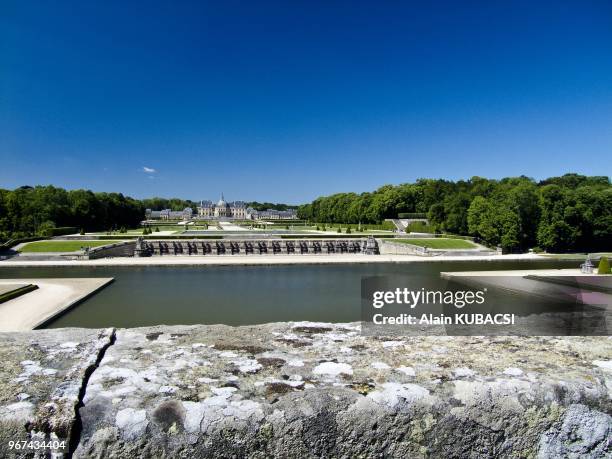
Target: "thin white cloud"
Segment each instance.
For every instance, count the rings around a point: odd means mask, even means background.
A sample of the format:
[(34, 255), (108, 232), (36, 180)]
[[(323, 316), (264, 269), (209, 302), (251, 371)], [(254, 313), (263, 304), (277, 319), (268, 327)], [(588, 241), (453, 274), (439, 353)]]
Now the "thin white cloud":
[(144, 165), (142, 169), (145, 173), (149, 174), (153, 174), (157, 172), (156, 169), (145, 166)]

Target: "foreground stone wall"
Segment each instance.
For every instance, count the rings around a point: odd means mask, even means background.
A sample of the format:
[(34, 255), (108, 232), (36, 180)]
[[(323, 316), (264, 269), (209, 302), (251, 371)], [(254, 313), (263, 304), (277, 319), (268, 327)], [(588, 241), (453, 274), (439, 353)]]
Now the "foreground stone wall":
[(18, 333), (0, 333), (0, 432), (0, 457), (47, 457), (42, 451), (9, 449), (9, 442), (26, 440), (43, 441), (55, 440), (64, 441), (67, 446), (70, 441), (78, 440), (77, 409), (85, 390), (87, 379), (98, 363), (107, 347), (111, 345), (115, 330), (66, 329), (62, 330), (46, 330)]
[[(404, 339), (360, 336), (357, 324), (280, 323), (246, 327), (208, 326), (155, 327), (109, 331), (68, 329), (0, 336), (0, 354), (9, 364), (0, 373), (2, 388), (0, 434), (3, 448), (7, 438), (22, 435), (69, 436), (74, 457), (541, 457), (609, 457), (612, 439), (612, 340), (606, 338), (425, 337)], [(58, 407), (49, 411), (49, 403)]]

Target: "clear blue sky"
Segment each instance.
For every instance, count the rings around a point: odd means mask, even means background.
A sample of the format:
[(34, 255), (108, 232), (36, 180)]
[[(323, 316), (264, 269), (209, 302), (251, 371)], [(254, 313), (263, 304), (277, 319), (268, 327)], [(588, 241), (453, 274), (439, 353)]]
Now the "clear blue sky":
[(457, 179), (478, 175), (495, 178), (523, 174), (539, 179), (571, 171), (591, 175), (610, 175), (612, 164), (612, 3), (608, 1), (501, 2), (495, 1), (369, 2), (347, 1), (139, 2), (111, 1), (18, 1), (0, 1), (0, 187), (42, 184), (120, 192), (137, 197), (217, 198), (222, 190), (227, 198), (302, 203), (320, 195), (341, 191), (367, 191), (387, 183), (402, 183), (421, 177)]

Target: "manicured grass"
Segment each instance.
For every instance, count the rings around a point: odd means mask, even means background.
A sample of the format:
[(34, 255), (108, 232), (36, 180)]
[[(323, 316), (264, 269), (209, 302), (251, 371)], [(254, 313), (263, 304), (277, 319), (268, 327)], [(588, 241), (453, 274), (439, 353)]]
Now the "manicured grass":
[(436, 238), (426, 239), (396, 239), (398, 238), (390, 240), (393, 242), (416, 245), (433, 249), (472, 249), (476, 248), (476, 245), (469, 241), (460, 239)]
[(110, 241), (98, 240), (91, 241), (83, 240), (77, 240), (73, 241), (65, 240), (46, 240), (42, 241), (31, 242), (27, 244), (20, 249), (20, 252), (28, 253), (49, 252), (66, 252), (77, 251), (84, 247), (97, 247), (119, 242), (115, 240)]

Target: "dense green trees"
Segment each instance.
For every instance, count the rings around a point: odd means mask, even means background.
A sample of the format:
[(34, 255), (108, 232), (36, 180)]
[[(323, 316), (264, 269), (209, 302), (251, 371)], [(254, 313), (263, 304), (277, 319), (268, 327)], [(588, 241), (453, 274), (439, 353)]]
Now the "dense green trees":
[[(520, 177), (491, 180), (479, 177), (455, 182), (444, 180), (421, 179), (414, 183), (395, 186), (386, 185), (373, 192), (360, 193), (341, 193), (319, 198), (298, 208), (298, 217), (319, 223), (379, 223), (386, 218), (396, 218), (399, 213), (412, 212), (426, 213), (434, 230), (478, 237), (490, 245), (500, 245), (507, 251), (518, 251), (538, 246), (549, 251), (610, 251), (612, 238), (612, 187), (608, 177), (590, 177), (574, 174), (568, 174), (537, 182), (526, 177)], [(87, 190), (66, 190), (51, 186), (35, 186), (6, 190), (0, 189), (0, 242), (7, 239), (43, 234), (45, 230), (55, 227), (76, 227), (91, 231), (136, 227), (143, 218), (145, 208), (183, 210), (186, 206), (195, 208), (196, 203), (187, 200), (154, 198), (139, 201), (118, 193), (97, 193)], [(267, 203), (248, 203), (257, 208), (286, 209), (287, 205)]]
[(297, 206), (291, 206), (286, 204), (265, 202), (261, 203), (256, 201), (246, 203), (247, 207), (251, 207), (259, 211), (264, 211), (270, 209), (272, 209), (280, 211), (284, 211), (288, 209), (293, 209)]
[(94, 193), (88, 190), (67, 190), (51, 186), (40, 186), (32, 187), (26, 186), (11, 190), (0, 189), (0, 241), (12, 238), (25, 237), (43, 234), (45, 229), (65, 226), (81, 228), (88, 230), (101, 230), (123, 226), (130, 227), (136, 226), (143, 219), (144, 207), (141, 202), (118, 193)]
[[(95, 193), (89, 190), (67, 190), (52, 186), (26, 186), (11, 190), (0, 189), (0, 243), (12, 238), (16, 238), (43, 235), (47, 229), (59, 227), (71, 227), (82, 228), (87, 231), (105, 230), (137, 227), (144, 218), (146, 208), (158, 210), (164, 209), (181, 210), (190, 207), (196, 212), (197, 202), (175, 198), (167, 199), (158, 197), (141, 200), (137, 200), (118, 193)], [(288, 206), (284, 204), (255, 203), (261, 209), (272, 208), (284, 211)]]
[(538, 183), (524, 176), (494, 180), (478, 177), (465, 181), (452, 182), (445, 180), (420, 179), (414, 184), (386, 185), (371, 193), (342, 193), (318, 198), (311, 203), (299, 207), (298, 216), (312, 221), (330, 223), (377, 223), (386, 218), (396, 218), (400, 212), (425, 212), (435, 230), (465, 235), (475, 236), (492, 245), (501, 245), (505, 251), (517, 251), (538, 246), (549, 251), (586, 251), (609, 250), (612, 237), (612, 187), (608, 177), (590, 177), (574, 174), (567, 174), (561, 177), (549, 178)]
[(145, 209), (159, 210), (166, 209), (170, 209), (174, 211), (181, 211), (188, 207), (192, 208), (195, 213), (198, 203), (190, 200), (185, 200), (177, 198), (173, 198), (167, 199), (165, 198), (155, 197), (141, 200), (141, 202)]
[(556, 184), (542, 186), (540, 200), (542, 215), (538, 229), (538, 240), (542, 246), (560, 250), (569, 244), (579, 250), (588, 250), (591, 246), (602, 247), (612, 241), (612, 190), (609, 186), (597, 185), (583, 185), (576, 188), (566, 188)]

